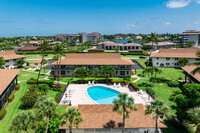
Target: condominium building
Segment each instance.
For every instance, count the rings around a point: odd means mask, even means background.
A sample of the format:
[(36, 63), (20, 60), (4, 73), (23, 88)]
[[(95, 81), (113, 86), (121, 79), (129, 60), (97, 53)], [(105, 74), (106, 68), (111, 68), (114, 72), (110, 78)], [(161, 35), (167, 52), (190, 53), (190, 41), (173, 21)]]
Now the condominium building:
[[(92, 105), (80, 105), (73, 107), (75, 108), (79, 111), (81, 112), (81, 116), (83, 119), (82, 123), (81, 121), (78, 128), (77, 128), (73, 126), (72, 129), (73, 133), (120, 133), (122, 132), (123, 118), (118, 112), (113, 112), (113, 105), (111, 104), (96, 104)], [(135, 104), (135, 105), (138, 110), (139, 111), (129, 111), (129, 116), (126, 120), (125, 129), (125, 133), (155, 133), (155, 120), (154, 120), (152, 115), (151, 114), (147, 115), (145, 115), (145, 105), (139, 104)], [(69, 129), (67, 125), (64, 125), (59, 127), (61, 133), (69, 133)], [(164, 123), (159, 117), (158, 119), (158, 128), (167, 128), (167, 127)], [(69, 105), (66, 110), (66, 112), (68, 108), (72, 108)]]
[(183, 71), (183, 72), (185, 75), (185, 82), (190, 83), (200, 83), (200, 73), (197, 72), (197, 73), (193, 75), (193, 74), (190, 73), (194, 70), (194, 69), (198, 67), (199, 66), (192, 65), (190, 66), (186, 66), (182, 67)]
[(196, 53), (199, 49), (200, 50), (199, 48), (186, 48), (182, 49), (160, 49), (158, 53), (153, 53), (151, 54), (152, 66), (155, 67), (182, 67), (178, 64), (178, 60), (181, 58), (185, 58), (189, 59), (189, 63), (199, 62), (200, 61), (200, 57), (199, 59), (196, 55)]
[(182, 35), (182, 40), (181, 38), (183, 44), (184, 43), (188, 43), (190, 41), (194, 42), (194, 45), (191, 47), (200, 47), (200, 31), (190, 30), (183, 32)]
[(3, 65), (3, 67), (8, 69), (15, 68), (17, 67), (16, 62), (20, 59), (24, 60), (25, 62), (26, 60), (26, 56), (22, 55), (19, 55), (15, 53), (15, 52), (11, 50), (12, 51), (2, 51), (0, 52), (0, 56), (1, 58), (2, 56), (5, 61), (5, 65)]
[(113, 66), (113, 67), (115, 70), (115, 74), (114, 76), (118, 77), (122, 75), (125, 75), (130, 76), (134, 72), (134, 68), (133, 67), (134, 63), (129, 59), (125, 59), (120, 57), (120, 53), (77, 53), (67, 53), (65, 58), (63, 59), (61, 59), (61, 65), (57, 65), (57, 62), (55, 62), (51, 65), (53, 65), (51, 73), (51, 76), (57, 76), (61, 71), (60, 75), (67, 76), (72, 76), (73, 73), (75, 69), (81, 67), (85, 67), (89, 69), (90, 70), (94, 68), (96, 68), (100, 69), (102, 65), (103, 66)]
[(127, 51), (133, 49), (140, 49), (141, 45), (136, 43), (131, 43), (123, 44), (115, 43), (110, 41), (107, 41), (103, 42), (99, 43), (99, 44), (98, 48), (108, 50), (113, 50), (115, 48), (119, 48), (119, 50), (123, 51), (123, 50)]
[(0, 69), (0, 109), (8, 102), (8, 98), (10, 95), (15, 89), (15, 87), (17, 83), (17, 76), (19, 73), (20, 69)]
[(149, 45), (152, 46), (152, 50), (158, 50), (164, 48), (175, 48), (176, 44), (172, 42), (165, 41), (163, 42), (159, 42), (156, 44), (157, 43), (153, 43), (153, 47), (151, 42), (149, 43), (144, 44), (144, 47)]
[(92, 44), (97, 44), (97, 43), (102, 41), (103, 37), (100, 33), (79, 33), (77, 34), (60, 34), (51, 36), (53, 40), (54, 39), (55, 40), (66, 41), (74, 43), (74, 45), (78, 45), (79, 43), (83, 43), (88, 41), (92, 41), (94, 43)]

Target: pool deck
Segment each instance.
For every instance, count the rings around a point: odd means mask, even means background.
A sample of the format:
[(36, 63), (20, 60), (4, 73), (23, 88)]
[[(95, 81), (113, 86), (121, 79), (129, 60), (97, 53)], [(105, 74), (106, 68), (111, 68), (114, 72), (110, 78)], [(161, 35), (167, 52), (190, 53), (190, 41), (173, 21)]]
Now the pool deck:
[[(87, 84), (70, 84), (67, 90), (63, 96), (59, 105), (68, 105), (70, 100), (71, 102), (71, 106), (76, 106), (80, 104), (99, 104), (90, 98), (90, 97), (87, 92), (87, 88), (92, 86), (91, 84), (90, 86)], [(147, 94), (140, 95), (139, 96), (137, 92), (131, 92), (128, 88), (127, 86), (122, 87), (121, 85), (119, 88), (115, 87), (113, 85), (97, 84), (93, 85), (96, 86), (102, 86), (107, 87), (111, 89), (113, 89), (122, 93), (128, 93), (129, 97), (133, 97), (134, 99), (134, 103), (139, 104), (146, 104), (153, 100), (151, 99), (147, 101), (149, 102), (146, 102), (148, 98)], [(143, 99), (144, 95), (146, 99), (146, 100)]]

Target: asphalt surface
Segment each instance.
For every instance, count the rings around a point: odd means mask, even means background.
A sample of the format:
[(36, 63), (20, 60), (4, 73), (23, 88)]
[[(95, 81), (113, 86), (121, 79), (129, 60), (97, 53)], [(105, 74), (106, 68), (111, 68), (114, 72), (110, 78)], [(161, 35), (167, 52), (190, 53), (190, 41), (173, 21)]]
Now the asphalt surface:
[(137, 70), (142, 70), (143, 68), (138, 65), (136, 61), (132, 60), (133, 64), (134, 63), (136, 64), (132, 66)]

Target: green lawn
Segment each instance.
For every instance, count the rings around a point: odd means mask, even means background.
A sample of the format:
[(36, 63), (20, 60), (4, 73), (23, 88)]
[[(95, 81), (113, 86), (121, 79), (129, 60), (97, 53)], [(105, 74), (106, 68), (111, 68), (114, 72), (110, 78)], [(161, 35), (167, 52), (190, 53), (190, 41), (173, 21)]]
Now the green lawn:
[[(27, 55), (27, 59), (37, 59), (42, 58), (42, 56), (39, 54), (27, 54), (26, 57)], [(47, 54), (47, 56), (44, 56), (44, 58), (51, 58), (55, 55), (53, 54)]]
[[(130, 58), (140, 58), (138, 57), (142, 56), (144, 55), (125, 55), (127, 56), (121, 55), (121, 57)], [(148, 58), (148, 56), (144, 56), (144, 57)]]
[[(163, 71), (162, 72), (161, 74), (157, 74), (157, 77), (163, 77), (163, 76), (170, 79), (178, 79), (180, 76), (183, 80), (184, 78), (184, 74), (182, 72), (184, 71), (182, 69), (172, 68), (158, 68)], [(143, 75), (142, 72), (144, 70), (136, 70), (137, 75), (143, 78), (142, 75)], [(148, 75), (146, 74), (145, 78), (148, 78)]]

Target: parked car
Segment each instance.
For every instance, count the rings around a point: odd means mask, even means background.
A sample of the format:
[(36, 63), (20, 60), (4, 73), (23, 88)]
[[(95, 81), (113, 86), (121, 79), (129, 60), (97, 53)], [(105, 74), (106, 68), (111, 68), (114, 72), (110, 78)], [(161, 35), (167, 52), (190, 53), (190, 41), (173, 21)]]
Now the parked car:
[(146, 59), (146, 57), (144, 56), (140, 56), (139, 59)]

